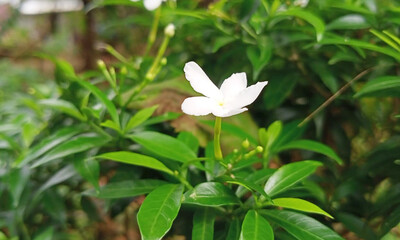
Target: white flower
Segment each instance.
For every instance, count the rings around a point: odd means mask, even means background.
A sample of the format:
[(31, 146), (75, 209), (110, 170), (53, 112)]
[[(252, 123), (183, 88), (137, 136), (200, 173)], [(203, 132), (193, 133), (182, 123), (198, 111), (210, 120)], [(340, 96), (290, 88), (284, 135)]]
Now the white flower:
[(218, 117), (227, 117), (241, 113), (247, 110), (246, 106), (254, 102), (262, 90), (268, 83), (267, 81), (263, 82), (259, 82), (251, 86), (247, 87), (246, 73), (235, 73), (233, 74), (223, 82), (220, 89), (218, 89), (201, 68), (199, 65), (192, 61), (185, 64), (184, 70), (187, 81), (188, 80), (195, 91), (204, 95), (205, 96), (190, 97), (184, 100), (181, 107), (184, 113), (197, 116), (207, 115), (211, 113)]
[(165, 35), (170, 36), (168, 37), (173, 37), (175, 33), (175, 25), (171, 23), (167, 25), (164, 30)]
[[(167, 1), (165, 0), (144, 0), (144, 5), (147, 10), (151, 11), (156, 9), (161, 5), (162, 1)], [(130, 0), (134, 2), (140, 1), (138, 0)]]

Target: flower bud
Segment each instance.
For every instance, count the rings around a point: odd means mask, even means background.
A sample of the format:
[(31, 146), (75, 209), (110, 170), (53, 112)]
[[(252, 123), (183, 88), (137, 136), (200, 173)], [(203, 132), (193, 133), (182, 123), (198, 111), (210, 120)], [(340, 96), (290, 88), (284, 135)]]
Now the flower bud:
[(250, 144), (250, 143), (247, 138), (246, 140), (242, 142), (242, 147), (246, 149), (249, 148)]
[(171, 23), (167, 25), (164, 30), (165, 35), (167, 35), (169, 37), (173, 37), (175, 34), (175, 28), (174, 24)]
[(160, 63), (162, 64), (160, 65), (164, 65), (163, 66), (167, 64), (167, 59), (164, 57), (162, 58)]
[(264, 151), (262, 150), (264, 150), (262, 146), (257, 146), (256, 149), (257, 152), (260, 153)]
[(102, 69), (105, 68), (105, 64), (103, 60), (99, 59), (98, 61), (97, 59), (97, 65), (100, 66), (98, 67)]

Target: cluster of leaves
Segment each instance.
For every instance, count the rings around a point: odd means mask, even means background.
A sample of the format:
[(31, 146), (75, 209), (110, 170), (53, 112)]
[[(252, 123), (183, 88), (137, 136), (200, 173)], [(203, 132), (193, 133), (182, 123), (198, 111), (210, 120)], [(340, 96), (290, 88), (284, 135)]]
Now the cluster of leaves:
[[(177, 6), (172, 1), (153, 12), (142, 11), (136, 16), (113, 22), (114, 29), (109, 29), (106, 38), (120, 27), (124, 29), (131, 21), (151, 28), (144, 55), (127, 58), (108, 45), (105, 49), (118, 60), (111, 68), (99, 61), (99, 71), (77, 74), (69, 63), (50, 56), (42, 56), (54, 62), (56, 89), (46, 86), (30, 88), (30, 96), (22, 95), (15, 99), (1, 98), (0, 124), (0, 229), (4, 230), (0, 238), (43, 239), (94, 239), (96, 234), (84, 232), (105, 212), (115, 215), (125, 211), (131, 202), (147, 194), (137, 213), (137, 222), (143, 239), (160, 239), (167, 234), (179, 234), (198, 239), (343, 239), (327, 225), (338, 222), (363, 239), (395, 238), (389, 231), (400, 222), (399, 167), (396, 163), (400, 155), (397, 115), (398, 100), (400, 85), (397, 68), (400, 57), (400, 45), (397, 13), (400, 8), (392, 1), (313, 1), (221, 0), (202, 8), (197, 1), (178, 1)], [(250, 79), (270, 81), (262, 100), (251, 109), (256, 123), (269, 128), (257, 128), (258, 135), (251, 134), (239, 118), (239, 125), (223, 122), (222, 142), (230, 136), (240, 140), (241, 145), (228, 146), (223, 161), (215, 161), (212, 141), (202, 142), (198, 132), (181, 131), (177, 136), (161, 123), (180, 117), (178, 112), (156, 113), (160, 106), (143, 107), (143, 98), (152, 103), (151, 88), (158, 93), (166, 87), (179, 89), (182, 95), (191, 94), (183, 77), (182, 68), (185, 62), (194, 59), (221, 80), (233, 72), (251, 72)], [(111, 10), (123, 7), (138, 8), (142, 3), (126, 0), (92, 1), (91, 11)], [(158, 24), (165, 26), (172, 21), (177, 26), (176, 37), (161, 36), (162, 41), (152, 58), (153, 45), (158, 46), (156, 39)], [(299, 121), (334, 93), (336, 101), (313, 116), (312, 123)], [(367, 69), (368, 83), (358, 83), (355, 75)], [(206, 127), (214, 125), (214, 121), (204, 120), (196, 124)], [(81, 215), (83, 209), (87, 218), (78, 221), (72, 215)], [(171, 49), (168, 58), (164, 57), (167, 46)], [(146, 21), (154, 16), (153, 26)], [(106, 207), (98, 207), (100, 198)], [(315, 172), (323, 164), (324, 170)], [(302, 136), (318, 140), (305, 140)], [(351, 86), (354, 91), (344, 91)]]

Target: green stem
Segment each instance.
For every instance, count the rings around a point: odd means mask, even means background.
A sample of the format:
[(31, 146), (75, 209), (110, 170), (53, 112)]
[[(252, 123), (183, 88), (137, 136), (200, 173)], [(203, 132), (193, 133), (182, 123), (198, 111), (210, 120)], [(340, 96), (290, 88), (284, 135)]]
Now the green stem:
[(214, 149), (215, 159), (220, 162), (223, 160), (223, 157), (220, 144), (221, 123), (221, 117), (216, 117), (214, 131)]
[(161, 7), (159, 7), (156, 11), (154, 17), (150, 34), (149, 35), (147, 44), (145, 53), (144, 55), (146, 56), (148, 54), (154, 43), (157, 35), (158, 26), (161, 14)]

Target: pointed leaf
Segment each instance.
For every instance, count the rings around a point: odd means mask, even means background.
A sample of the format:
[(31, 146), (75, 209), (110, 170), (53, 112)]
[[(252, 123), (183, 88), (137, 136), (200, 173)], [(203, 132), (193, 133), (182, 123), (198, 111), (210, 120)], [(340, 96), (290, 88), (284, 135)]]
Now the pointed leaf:
[(231, 221), (229, 227), (227, 235), (226, 240), (238, 240), (240, 236), (241, 228), (241, 221), (239, 219), (235, 218)]
[(110, 140), (101, 136), (89, 136), (81, 135), (67, 142), (62, 143), (53, 149), (41, 158), (36, 161), (31, 167), (34, 168), (46, 163), (47, 163), (56, 159), (62, 158), (76, 153), (81, 152), (97, 147), (104, 145), (104, 144)]
[(399, 97), (400, 95), (400, 77), (398, 76), (384, 76), (368, 81), (354, 96), (355, 98), (364, 97)]
[(30, 174), (29, 168), (24, 167), (26, 168), (15, 168), (10, 171), (7, 180), (12, 197), (14, 207), (18, 207), (22, 193), (26, 186), (28, 182)]
[(278, 199), (273, 199), (273, 203), (275, 206), (297, 210), (305, 212), (321, 214), (333, 219), (333, 217), (329, 214), (314, 204), (305, 200), (300, 199), (296, 198), (276, 198)]
[(284, 229), (299, 240), (307, 239), (308, 240), (345, 240), (332, 230), (314, 219), (305, 215), (298, 213), (289, 211), (281, 210), (261, 210), (260, 213), (270, 221), (275, 223)]
[(163, 163), (154, 158), (144, 155), (131, 152), (121, 151), (117, 152), (111, 152), (107, 153), (97, 156), (99, 158), (103, 158), (109, 160), (125, 163), (140, 166), (149, 168), (165, 172), (172, 175), (173, 173), (170, 169), (166, 167)]
[(185, 193), (183, 203), (189, 204), (193, 204), (205, 206), (213, 206), (234, 205), (241, 203), (239, 200), (229, 188), (222, 184), (217, 182), (206, 182), (198, 185), (193, 189)]
[(264, 189), (267, 194), (272, 197), (290, 188), (290, 187), (304, 179), (313, 173), (316, 169), (318, 167), (322, 165), (320, 162), (308, 160), (292, 163), (285, 165), (280, 168), (270, 177), (265, 185)]
[(167, 184), (161, 186), (157, 188), (148, 195), (144, 201), (137, 215), (138, 224), (141, 234), (142, 239), (147, 240), (157, 240), (162, 238), (168, 231), (171, 227), (173, 222), (177, 215), (181, 205), (181, 200), (183, 192), (183, 185), (171, 184)]
[(205, 207), (207, 208), (202, 208), (195, 211), (193, 219), (193, 221), (192, 240), (209, 240), (214, 238), (214, 223), (216, 214), (215, 213), (213, 209), (209, 207)]
[(269, 239), (273, 240), (274, 238), (273, 230), (268, 221), (258, 213), (257, 212), (253, 210), (249, 210), (246, 215), (243, 222), (240, 236), (240, 240), (260, 240)]
[(329, 157), (334, 160), (339, 164), (341, 165), (343, 164), (343, 160), (328, 146), (324, 144), (315, 141), (307, 140), (297, 140), (288, 143), (282, 146), (277, 151), (281, 151), (289, 149), (301, 149), (315, 152), (323, 154)]
[(99, 182), (100, 168), (99, 164), (97, 160), (92, 158), (84, 159), (78, 157), (74, 159), (73, 164), (75, 169), (82, 177), (88, 181), (98, 190), (99, 188)]
[(50, 107), (54, 109), (62, 112), (66, 114), (76, 118), (81, 121), (85, 121), (86, 119), (86, 117), (82, 115), (76, 107), (71, 103), (67, 101), (60, 99), (45, 99), (40, 101), (39, 100), (39, 104)]
[(133, 140), (144, 146), (147, 149), (157, 155), (181, 162), (186, 162), (195, 159), (196, 155), (188, 146), (177, 139), (170, 136), (156, 132), (152, 132), (148, 131), (149, 132), (141, 132), (130, 136)]
[(155, 110), (157, 109), (158, 105), (152, 107), (143, 109), (139, 111), (133, 116), (131, 118), (127, 124), (124, 131), (126, 132), (138, 126), (144, 122), (151, 117)]

